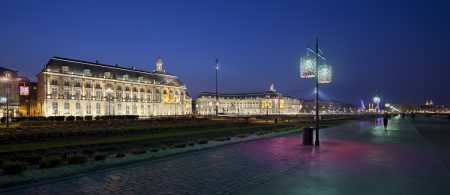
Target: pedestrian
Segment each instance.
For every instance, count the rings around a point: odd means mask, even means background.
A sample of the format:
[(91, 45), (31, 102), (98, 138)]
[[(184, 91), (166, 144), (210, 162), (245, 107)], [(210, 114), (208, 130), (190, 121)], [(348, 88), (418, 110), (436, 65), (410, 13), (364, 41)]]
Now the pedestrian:
[(387, 131), (388, 122), (389, 118), (389, 115), (386, 111), (383, 115), (383, 120), (385, 131)]

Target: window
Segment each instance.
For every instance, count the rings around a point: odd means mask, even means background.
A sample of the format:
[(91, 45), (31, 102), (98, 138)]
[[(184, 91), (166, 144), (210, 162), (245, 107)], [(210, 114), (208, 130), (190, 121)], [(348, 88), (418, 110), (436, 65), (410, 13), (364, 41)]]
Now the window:
[(76, 89), (75, 92), (75, 98), (77, 99), (81, 99), (81, 90), (80, 89)]
[(122, 101), (122, 92), (117, 92), (117, 101)]
[(145, 114), (144, 113), (144, 105), (141, 104), (141, 115)]
[(90, 69), (84, 69), (84, 71), (83, 71), (85, 76), (91, 76), (91, 72)]
[(76, 104), (76, 114), (81, 114), (82, 110), (81, 112), (81, 105), (78, 101)]
[(75, 83), (75, 87), (81, 87), (81, 81), (80, 80), (76, 80)]
[(57, 85), (58, 84), (57, 80), (53, 78), (52, 80), (51, 78), (51, 83), (49, 84), (53, 85)]
[(92, 104), (88, 103), (86, 105), (86, 115), (91, 115), (92, 114), (91, 109), (91, 105)]
[(90, 81), (86, 81), (85, 86), (87, 88), (91, 88), (91, 82)]
[(105, 78), (110, 78), (111, 77), (111, 73), (109, 72), (105, 72), (104, 75)]
[(130, 113), (130, 109), (128, 103), (126, 106), (126, 114), (129, 115)]
[(91, 89), (86, 89), (86, 99), (91, 99), (92, 98), (91, 95)]
[(118, 114), (122, 114), (122, 107), (120, 103), (118, 105)]
[(137, 113), (137, 105), (135, 104), (133, 104), (133, 114), (136, 115)]
[(52, 102), (52, 114), (57, 115), (58, 113), (58, 102)]
[(64, 86), (70, 86), (70, 81), (66, 79), (64, 81)]
[(129, 93), (125, 93), (125, 100), (128, 102), (130, 99), (130, 94)]
[(96, 90), (96, 100), (100, 100), (101, 98), (101, 91), (100, 90)]
[(123, 75), (123, 80), (128, 80), (129, 76), (130, 75)]
[(137, 93), (133, 93), (133, 101), (137, 101)]
[(70, 88), (64, 88), (64, 98), (68, 99), (72, 98), (70, 96)]
[(7, 72), (5, 73), (5, 77), (11, 77), (11, 73)]
[(140, 95), (140, 101), (143, 102), (144, 100), (144, 95), (146, 94), (142, 93)]
[(98, 89), (101, 89), (101, 84), (100, 83), (96, 83), (95, 87)]
[(119, 85), (117, 88), (117, 90), (122, 90), (122, 86)]
[(149, 105), (148, 104), (147, 109), (148, 115), (152, 114), (151, 113), (151, 106)]
[(64, 105), (64, 113), (66, 114), (70, 114), (70, 106), (69, 102), (65, 102)]
[(52, 87), (51, 92), (52, 99), (53, 98), (57, 98), (58, 92), (58, 88), (56, 87)]
[(99, 115), (100, 115), (101, 111), (101, 108), (100, 103), (96, 103), (96, 114)]
[(67, 66), (62, 66), (62, 73), (68, 73), (69, 71), (69, 67)]

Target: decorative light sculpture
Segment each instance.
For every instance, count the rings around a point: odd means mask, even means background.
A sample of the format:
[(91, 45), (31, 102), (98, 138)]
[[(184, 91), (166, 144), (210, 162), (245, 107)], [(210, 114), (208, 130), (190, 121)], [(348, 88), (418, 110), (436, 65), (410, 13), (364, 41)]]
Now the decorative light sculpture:
[(331, 66), (325, 64), (318, 66), (318, 82), (322, 84), (325, 83), (331, 83), (332, 71), (332, 70)]
[(301, 78), (311, 78), (315, 77), (316, 73), (316, 61), (315, 57), (309, 56), (309, 55), (305, 57), (301, 57), (300, 62), (300, 72)]
[(373, 102), (376, 104), (379, 104), (381, 100), (380, 101), (380, 97), (376, 96), (373, 98)]
[(376, 105), (376, 109), (379, 110), (380, 109), (380, 105), (379, 104), (381, 101), (380, 97), (376, 96), (373, 98), (373, 101)]

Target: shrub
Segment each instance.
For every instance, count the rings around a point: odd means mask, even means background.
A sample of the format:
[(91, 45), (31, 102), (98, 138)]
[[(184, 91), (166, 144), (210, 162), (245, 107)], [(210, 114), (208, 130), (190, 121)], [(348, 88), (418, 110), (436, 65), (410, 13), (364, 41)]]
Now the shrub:
[(89, 155), (89, 156), (94, 154), (95, 152), (95, 151), (90, 149), (86, 149), (82, 151), (83, 154), (88, 155)]
[(50, 116), (49, 115), (48, 120), (55, 121), (64, 121), (65, 117), (66, 116)]
[(61, 157), (57, 156), (50, 156), (42, 158), (39, 164), (41, 169), (50, 168), (58, 167), (59, 166), (63, 165), (63, 161)]
[(11, 175), (16, 175), (21, 173), (27, 170), (28, 168), (28, 164), (24, 162), (20, 162), (16, 161), (17, 162), (8, 161), (4, 161), (2, 167), (5, 173)]
[(191, 141), (186, 144), (189, 146), (194, 146), (195, 143)]
[(239, 138), (243, 138), (247, 137), (247, 134), (239, 134), (235, 136)]
[[(83, 121), (83, 117), (81, 116), (77, 116), (75, 117), (76, 121)], [(91, 117), (92, 117), (92, 116), (91, 115)]]
[(100, 152), (96, 152), (93, 156), (95, 161), (105, 160), (107, 158), (107, 154), (105, 153)]
[(197, 144), (207, 144), (208, 142), (209, 141), (205, 139), (201, 139), (197, 141)]
[(259, 136), (266, 134), (268, 133), (265, 131), (256, 131), (255, 134)]
[(86, 121), (92, 121), (93, 117), (91, 116), (85, 116), (84, 119)]
[(160, 150), (157, 148), (150, 148), (149, 151), (154, 152), (158, 152)]
[(164, 150), (168, 148), (169, 147), (165, 144), (163, 144), (159, 147)]
[(69, 164), (82, 164), (86, 162), (87, 160), (87, 158), (81, 153), (72, 153), (67, 156), (67, 161), (68, 159)]
[(126, 156), (124, 153), (117, 153), (116, 156), (118, 158), (122, 158)]
[(175, 146), (173, 147), (178, 148), (182, 148), (186, 147), (186, 144), (184, 143), (178, 143), (173, 145)]
[(97, 121), (101, 119), (102, 118), (98, 115), (96, 116), (95, 117), (96, 122)]
[(66, 121), (74, 121), (75, 120), (75, 116), (67, 116), (66, 119)]
[(215, 141), (226, 141), (232, 139), (229, 137), (219, 137), (221, 138), (216, 138)]
[(137, 155), (146, 153), (146, 150), (144, 149), (133, 149), (131, 153), (134, 155)]

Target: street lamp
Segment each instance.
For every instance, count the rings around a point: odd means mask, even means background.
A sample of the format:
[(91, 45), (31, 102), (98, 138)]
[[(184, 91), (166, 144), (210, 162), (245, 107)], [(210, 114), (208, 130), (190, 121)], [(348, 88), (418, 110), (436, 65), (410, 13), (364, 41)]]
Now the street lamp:
[(217, 117), (218, 113), (218, 72), (219, 68), (218, 59), (216, 59), (215, 62), (215, 68), (216, 72), (215, 70), (216, 75), (215, 80), (216, 81), (215, 86), (215, 114)]
[[(317, 37), (316, 42), (316, 46), (315, 51), (307, 47), (307, 56), (301, 57), (300, 62), (300, 74), (301, 78), (311, 78), (316, 77), (315, 100), (315, 118), (316, 134), (315, 145), (318, 146), (320, 145), (319, 138), (319, 83), (323, 84), (331, 82), (331, 77), (332, 73), (331, 70), (331, 66), (325, 64), (326, 58), (322, 56), (322, 52), (319, 49), (319, 41)], [(319, 64), (319, 58), (324, 62), (320, 65)], [(311, 52), (314, 55), (310, 55)]]

